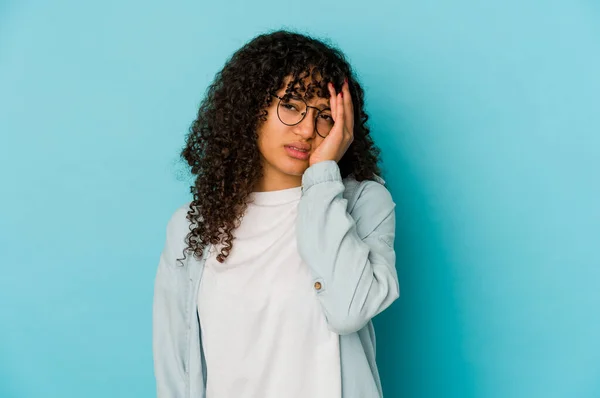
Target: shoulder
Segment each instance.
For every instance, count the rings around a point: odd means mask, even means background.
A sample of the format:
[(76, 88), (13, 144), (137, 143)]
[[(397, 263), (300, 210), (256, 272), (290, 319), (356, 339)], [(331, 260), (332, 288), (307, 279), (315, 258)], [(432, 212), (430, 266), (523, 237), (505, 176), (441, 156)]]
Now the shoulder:
[(347, 181), (346, 183), (349, 191), (344, 194), (348, 201), (347, 210), (352, 217), (356, 222), (358, 235), (362, 237), (366, 236), (378, 226), (386, 219), (391, 219), (393, 224), (395, 224), (395, 207), (396, 205), (390, 192), (382, 181), (384, 180), (375, 179), (375, 180), (353, 181), (355, 182)]
[(189, 230), (190, 221), (187, 218), (187, 214), (189, 210), (190, 201), (181, 205), (173, 211), (167, 223), (166, 233), (167, 239), (171, 244), (171, 245), (180, 246), (185, 244), (185, 238)]
[(384, 184), (370, 180), (365, 180), (360, 183), (356, 196), (353, 212), (359, 212), (363, 214), (367, 214), (376, 218), (380, 218), (380, 216), (387, 216), (395, 207), (395, 203), (391, 193)]
[(345, 196), (348, 200), (348, 211), (352, 212), (359, 211), (359, 212), (371, 210), (379, 207), (389, 212), (396, 206), (391, 193), (385, 185), (385, 180), (375, 174), (372, 180), (357, 181), (352, 174), (344, 179), (344, 183), (346, 190)]

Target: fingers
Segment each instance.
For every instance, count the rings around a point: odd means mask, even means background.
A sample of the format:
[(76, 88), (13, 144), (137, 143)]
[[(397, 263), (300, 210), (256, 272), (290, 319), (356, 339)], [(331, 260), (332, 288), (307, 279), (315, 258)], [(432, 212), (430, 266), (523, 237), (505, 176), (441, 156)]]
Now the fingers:
[(328, 87), (330, 95), (330, 106), (332, 114), (332, 118), (333, 118), (335, 122), (337, 119), (337, 112), (336, 103), (337, 95), (335, 91), (335, 89), (332, 83), (330, 83), (332, 82), (328, 83)]
[[(353, 106), (348, 83), (346, 79), (342, 86), (342, 90), (338, 93), (336, 93), (335, 88), (332, 83), (327, 84), (330, 94), (330, 106), (335, 125), (334, 129), (339, 130), (342, 134), (346, 134), (346, 130), (352, 134), (353, 124)], [(345, 125), (349, 128), (344, 128)]]
[(345, 103), (346, 99), (342, 92), (340, 92), (336, 98), (337, 119), (334, 119), (335, 123), (340, 125), (342, 133), (344, 132), (343, 126), (345, 121)]
[(352, 126), (352, 122), (351, 118), (353, 117), (353, 104), (349, 87), (349, 85), (347, 77), (342, 87), (343, 97), (344, 112), (346, 116), (346, 120), (345, 121), (348, 126)]

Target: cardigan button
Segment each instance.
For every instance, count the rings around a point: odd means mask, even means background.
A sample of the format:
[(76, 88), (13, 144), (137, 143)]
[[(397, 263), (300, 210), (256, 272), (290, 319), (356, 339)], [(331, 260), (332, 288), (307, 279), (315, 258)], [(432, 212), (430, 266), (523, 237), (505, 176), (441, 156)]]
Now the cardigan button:
[(316, 290), (320, 290), (322, 286), (320, 282), (315, 282), (314, 287)]

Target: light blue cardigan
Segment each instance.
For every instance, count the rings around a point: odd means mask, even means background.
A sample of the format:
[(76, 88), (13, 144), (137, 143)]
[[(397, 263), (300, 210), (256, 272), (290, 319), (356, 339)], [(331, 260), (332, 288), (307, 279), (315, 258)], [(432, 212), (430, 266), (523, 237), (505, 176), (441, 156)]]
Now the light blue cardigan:
[[(386, 308), (399, 297), (399, 286), (395, 262), (394, 240), (395, 236), (395, 204), (382, 178), (375, 175), (375, 180), (357, 181), (350, 175), (342, 180), (337, 162), (332, 160), (317, 163), (307, 169), (302, 178), (302, 194), (298, 207), (297, 232), (297, 245), (300, 256), (311, 270), (316, 297), (320, 303), (330, 329), (339, 335), (342, 378), (342, 398), (382, 398), (382, 389), (375, 359), (375, 334), (371, 319)], [(182, 267), (175, 260), (182, 257), (189, 222), (186, 218), (189, 202), (175, 211), (167, 225), (166, 242), (160, 258), (155, 280), (153, 310), (153, 356), (158, 398), (205, 398), (206, 367), (200, 335), (200, 322), (197, 312), (197, 294), (208, 249), (204, 251), (203, 259), (197, 260), (189, 253)]]

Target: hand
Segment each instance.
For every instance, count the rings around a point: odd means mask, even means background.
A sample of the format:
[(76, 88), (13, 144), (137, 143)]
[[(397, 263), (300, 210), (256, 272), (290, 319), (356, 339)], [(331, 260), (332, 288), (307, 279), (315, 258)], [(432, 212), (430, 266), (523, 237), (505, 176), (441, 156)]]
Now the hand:
[(354, 116), (353, 105), (348, 83), (347, 79), (343, 83), (341, 93), (336, 93), (332, 83), (328, 83), (328, 87), (330, 94), (330, 106), (332, 113), (332, 117), (334, 121), (334, 125), (328, 135), (311, 155), (309, 159), (309, 167), (319, 162), (329, 160), (335, 160), (337, 163), (341, 159), (353, 141)]

